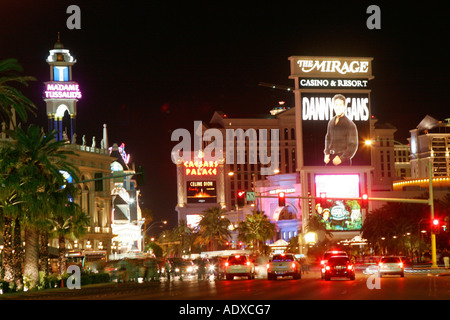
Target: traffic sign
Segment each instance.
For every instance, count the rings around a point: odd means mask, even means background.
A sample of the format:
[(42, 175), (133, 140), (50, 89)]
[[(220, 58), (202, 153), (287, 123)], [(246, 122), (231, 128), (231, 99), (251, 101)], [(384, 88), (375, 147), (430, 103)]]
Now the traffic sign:
[(251, 191), (247, 191), (246, 194), (246, 200), (249, 201), (255, 201), (256, 198), (255, 193), (256, 192)]

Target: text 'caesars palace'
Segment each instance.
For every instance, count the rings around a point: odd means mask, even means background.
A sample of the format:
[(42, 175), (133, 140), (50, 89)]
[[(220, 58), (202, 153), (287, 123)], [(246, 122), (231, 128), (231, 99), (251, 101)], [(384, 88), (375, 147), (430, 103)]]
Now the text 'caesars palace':
[[(379, 123), (371, 113), (371, 100), (372, 58), (356, 57), (293, 56), (288, 59), (290, 63), (290, 78), (294, 83), (293, 88), (284, 87), (272, 88), (292, 91), (296, 105), (288, 107), (283, 101), (263, 116), (234, 117), (225, 111), (215, 111), (208, 123), (197, 121), (173, 132), (172, 161), (176, 164), (177, 176), (178, 221), (185, 221), (189, 227), (196, 229), (205, 209), (218, 206), (224, 209), (224, 216), (232, 222), (230, 229), (233, 238), (228, 248), (242, 249), (238, 240), (236, 228), (245, 217), (257, 211), (263, 212), (276, 227), (277, 235), (266, 243), (274, 249), (283, 248), (294, 236), (302, 246), (318, 241), (317, 235), (307, 236), (306, 227), (311, 217), (317, 217), (333, 235), (333, 242), (361, 247), (366, 244), (360, 233), (367, 213), (384, 205), (390, 199), (424, 197), (430, 188), (429, 179), (431, 169), (434, 199), (438, 199), (449, 191), (450, 161), (450, 119), (440, 121), (426, 114), (421, 122), (411, 129), (408, 142), (396, 142), (394, 135), (397, 129), (389, 123)], [(326, 199), (326, 206), (322, 205), (321, 197)], [(369, 201), (362, 201), (363, 196), (368, 196)]]

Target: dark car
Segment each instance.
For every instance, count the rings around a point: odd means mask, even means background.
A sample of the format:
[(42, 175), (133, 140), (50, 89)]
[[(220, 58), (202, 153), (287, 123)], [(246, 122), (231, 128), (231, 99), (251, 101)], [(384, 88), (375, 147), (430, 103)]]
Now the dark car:
[(321, 278), (324, 279), (325, 275), (325, 267), (327, 262), (330, 257), (337, 256), (348, 257), (348, 255), (345, 251), (337, 250), (331, 250), (325, 252), (320, 262), (321, 274)]
[(348, 257), (337, 256), (330, 257), (325, 265), (325, 280), (329, 281), (333, 277), (346, 277), (351, 280), (355, 280), (355, 266)]
[(210, 262), (210, 268), (209, 266), (210, 271), (214, 276), (215, 278), (220, 280), (225, 278), (225, 264), (229, 258), (225, 257), (213, 257)]

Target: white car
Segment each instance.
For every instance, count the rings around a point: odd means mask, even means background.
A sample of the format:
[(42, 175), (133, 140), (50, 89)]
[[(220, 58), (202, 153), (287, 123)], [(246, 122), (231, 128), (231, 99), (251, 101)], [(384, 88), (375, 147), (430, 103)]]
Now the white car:
[(227, 280), (233, 280), (235, 276), (240, 276), (238, 277), (245, 276), (249, 279), (255, 279), (255, 267), (253, 263), (247, 255), (241, 255), (237, 254), (239, 255), (234, 255), (230, 256), (225, 264), (225, 276)]
[(267, 274), (268, 280), (275, 280), (279, 277), (291, 276), (295, 279), (301, 279), (301, 266), (299, 262), (298, 262), (293, 254), (285, 253), (274, 255), (270, 261), (267, 265)]
[(389, 256), (385, 257), (382, 257), (378, 263), (378, 274), (380, 278), (384, 275), (387, 274), (396, 274), (402, 276), (400, 277), (404, 277), (404, 265), (401, 258), (397, 256)]

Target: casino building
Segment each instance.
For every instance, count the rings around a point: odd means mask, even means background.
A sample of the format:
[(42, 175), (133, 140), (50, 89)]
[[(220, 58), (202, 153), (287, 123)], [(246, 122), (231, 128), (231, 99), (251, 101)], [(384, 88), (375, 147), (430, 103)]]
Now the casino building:
[[(304, 231), (311, 218), (319, 218), (333, 234), (333, 241), (348, 241), (359, 237), (366, 212), (383, 206), (383, 202), (370, 201), (367, 208), (362, 208), (361, 197), (364, 193), (371, 197), (406, 197), (397, 191), (400, 187), (396, 181), (407, 178), (411, 172), (413, 177), (426, 172), (422, 164), (412, 159), (410, 166), (408, 157), (411, 153), (406, 146), (394, 142), (394, 135), (397, 129), (388, 123), (380, 123), (371, 113), (370, 82), (372, 78), (372, 58), (332, 57), (309, 57), (295, 56), (289, 58), (291, 65), (291, 78), (295, 83), (294, 96), (295, 106), (291, 108), (282, 103), (267, 114), (255, 117), (236, 117), (220, 111), (215, 112), (208, 124), (202, 124), (201, 131), (218, 130), (227, 141), (224, 148), (223, 162), (219, 165), (218, 176), (214, 175), (214, 196), (209, 203), (204, 199), (187, 201), (189, 187), (207, 180), (205, 176), (192, 178), (188, 162), (177, 163), (178, 177), (178, 210), (180, 219), (188, 217), (188, 212), (197, 212), (196, 220), (201, 218), (201, 210), (216, 204), (227, 209), (229, 217), (250, 214), (256, 209), (264, 212), (277, 227), (278, 234), (275, 240), (281, 239), (286, 241)], [(448, 157), (447, 138), (437, 137), (436, 132), (442, 133), (449, 128), (427, 118), (411, 134), (411, 150), (416, 146), (422, 150), (418, 157), (435, 156), (435, 175), (439, 172), (448, 174)], [(258, 141), (258, 156), (262, 147), (272, 146), (272, 141), (279, 146), (274, 151), (278, 155), (279, 169), (262, 176), (261, 169), (269, 166), (251, 158), (254, 145), (253, 132), (258, 137), (265, 129), (267, 133), (273, 130), (280, 132), (275, 142), (269, 136), (263, 145)], [(337, 133), (338, 124), (346, 119), (357, 130), (351, 142), (348, 133)], [(242, 190), (256, 194), (256, 199), (247, 199), (247, 206), (237, 207), (237, 193)], [(343, 96), (345, 107), (342, 114), (337, 114), (336, 99), (337, 95)], [(279, 208), (277, 196), (278, 192), (285, 192), (287, 205)], [(235, 134), (241, 129), (245, 138), (240, 140), (232, 136), (230, 149), (229, 131)], [(352, 153), (337, 147), (344, 145), (343, 141), (352, 146)], [(422, 137), (428, 130), (435, 132), (432, 139)], [(240, 152), (245, 155), (245, 162), (236, 161)], [(366, 140), (376, 141), (371, 147), (364, 144)], [(317, 200), (322, 193), (327, 199), (323, 202)], [(230, 157), (226, 154), (237, 150), (237, 154)], [(418, 196), (417, 192), (405, 195), (409, 197)], [(194, 167), (203, 165), (193, 163)], [(431, 144), (436, 148), (430, 149)]]
[[(71, 150), (77, 155), (67, 157), (80, 171), (80, 184), (81, 194), (73, 200), (90, 216), (90, 224), (84, 236), (78, 239), (66, 239), (66, 249), (69, 250), (69, 255), (78, 256), (82, 255), (103, 258), (113, 254), (118, 254), (130, 251), (142, 251), (141, 226), (143, 222), (139, 205), (139, 191), (133, 177), (135, 171), (129, 160), (129, 155), (125, 154), (125, 144), (109, 146), (107, 126), (103, 124), (101, 141), (97, 142), (94, 136), (90, 140), (84, 135), (80, 136), (76, 126), (77, 104), (82, 97), (81, 89), (77, 82), (73, 80), (72, 68), (77, 61), (58, 39), (46, 60), (50, 68), (50, 81), (44, 83), (45, 87), (44, 98), (46, 109), (49, 130), (55, 129), (58, 133), (55, 139), (60, 140), (67, 140), (66, 148)], [(58, 248), (58, 239), (50, 239), (50, 247)]]

